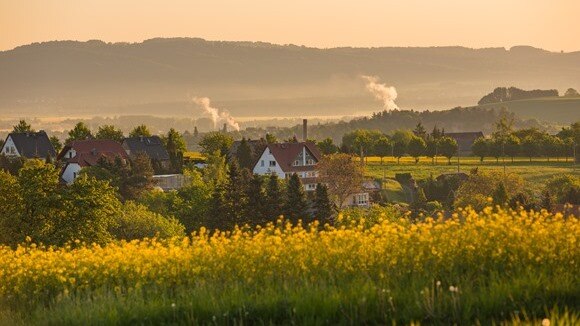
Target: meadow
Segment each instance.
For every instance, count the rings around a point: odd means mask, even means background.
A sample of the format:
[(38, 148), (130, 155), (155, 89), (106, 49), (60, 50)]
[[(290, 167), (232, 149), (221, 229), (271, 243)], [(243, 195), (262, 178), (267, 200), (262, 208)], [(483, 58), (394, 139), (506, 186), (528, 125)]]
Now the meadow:
[(460, 209), (448, 220), (440, 216), (412, 221), (407, 218), (398, 218), (376, 211), (368, 212), (364, 218), (340, 215), (334, 227), (313, 224), (309, 226), (291, 225), (282, 221), (257, 229), (237, 229), (232, 232), (211, 233), (203, 229), (183, 239), (118, 242), (103, 246), (75, 243), (63, 248), (48, 248), (30, 243), (14, 248), (0, 247), (0, 324), (96, 325), (107, 324), (381, 324), (389, 323), (464, 324), (516, 323), (521, 321), (539, 324), (545, 317), (555, 324), (576, 324), (580, 322), (580, 284), (578, 274), (580, 259), (580, 224), (578, 218), (543, 212), (508, 211), (489, 207), (481, 212)]
[[(370, 157), (365, 158), (366, 164), (366, 173), (368, 177), (379, 178), (394, 178), (395, 174), (400, 173), (411, 173), (415, 179), (422, 179), (427, 178), (432, 174), (434, 178), (441, 174), (448, 173), (456, 173), (458, 169), (457, 157), (451, 159), (451, 165), (448, 164), (448, 160), (443, 157), (439, 157), (434, 165), (429, 157), (421, 157), (417, 165), (412, 157), (402, 157), (398, 165), (395, 157), (384, 157), (382, 165), (380, 157)], [(556, 176), (564, 174), (570, 174), (580, 177), (580, 166), (575, 166), (571, 158), (567, 161), (563, 158), (556, 159), (551, 157), (549, 161), (545, 158), (532, 158), (531, 162), (529, 158), (517, 157), (512, 162), (511, 158), (505, 158), (505, 169), (507, 173), (514, 173), (519, 175), (531, 185), (541, 187), (549, 180)], [(459, 157), (459, 172), (469, 173), (472, 169), (477, 168), (481, 171), (496, 172), (504, 172), (504, 162), (501, 158), (497, 163), (495, 158), (486, 158), (482, 163), (478, 157)]]

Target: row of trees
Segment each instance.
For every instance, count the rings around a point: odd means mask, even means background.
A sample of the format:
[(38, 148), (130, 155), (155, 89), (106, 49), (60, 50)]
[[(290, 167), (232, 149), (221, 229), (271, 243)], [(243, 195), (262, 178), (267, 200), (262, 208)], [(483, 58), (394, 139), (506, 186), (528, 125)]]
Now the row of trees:
[(478, 157), (483, 161), (485, 157), (494, 157), (497, 161), (501, 157), (511, 157), (512, 161), (515, 156), (523, 156), (528, 157), (531, 161), (533, 157), (539, 157), (543, 156), (548, 158), (548, 160), (552, 157), (557, 159), (561, 157), (567, 158), (574, 156), (574, 149), (580, 142), (580, 122), (573, 123), (570, 127), (564, 128), (556, 135), (550, 135), (535, 128), (513, 130), (513, 124), (511, 120), (507, 118), (503, 118), (497, 122), (495, 131), (490, 138), (480, 138), (475, 141), (472, 147), (473, 154)]
[[(419, 160), (419, 157), (424, 156), (430, 157), (434, 162), (439, 155), (445, 157), (450, 161), (453, 156), (457, 155), (458, 145), (455, 140), (445, 135), (444, 131), (436, 127), (429, 134), (420, 122), (413, 131), (400, 130), (396, 131), (391, 135), (387, 135), (377, 131), (359, 129), (348, 133), (343, 136), (342, 143), (340, 151), (353, 154), (358, 155), (362, 158), (366, 156), (377, 156), (381, 157), (381, 164), (384, 157), (391, 156), (397, 158), (397, 163), (405, 154), (415, 158), (416, 164)], [(326, 153), (339, 151), (339, 148), (333, 145), (331, 139), (326, 139), (318, 144), (320, 149)]]

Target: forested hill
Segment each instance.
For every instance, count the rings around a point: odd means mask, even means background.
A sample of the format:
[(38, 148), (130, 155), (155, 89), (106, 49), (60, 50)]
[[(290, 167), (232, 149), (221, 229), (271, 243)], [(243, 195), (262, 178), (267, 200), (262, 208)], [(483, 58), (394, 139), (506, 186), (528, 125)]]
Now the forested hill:
[(557, 53), (529, 47), (474, 49), (458, 47), (404, 48), (341, 48), (323, 49), (262, 43), (205, 41), (201, 39), (177, 38), (173, 39), (154, 39), (138, 43), (120, 43), (61, 41), (31, 44), (0, 53), (0, 114), (8, 115), (17, 113), (27, 116), (47, 115), (142, 114), (185, 116), (196, 113), (189, 99), (193, 96), (209, 96), (217, 106), (227, 109), (235, 116), (253, 116), (342, 115), (380, 110), (381, 106), (366, 90), (360, 75), (375, 75), (388, 85), (396, 86), (399, 96), (397, 102), (402, 109), (437, 109), (473, 105), (487, 92), (498, 85), (512, 85), (527, 89), (558, 89), (562, 91), (570, 87), (580, 88), (580, 52)]

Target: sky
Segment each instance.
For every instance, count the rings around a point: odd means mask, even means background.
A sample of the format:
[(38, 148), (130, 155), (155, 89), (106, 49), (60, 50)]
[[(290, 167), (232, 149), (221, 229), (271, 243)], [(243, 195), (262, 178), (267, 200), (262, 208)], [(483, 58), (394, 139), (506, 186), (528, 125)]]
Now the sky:
[(529, 45), (555, 51), (580, 51), (580, 0), (322, 0), (92, 0), (0, 0), (0, 50), (8, 50), (20, 45), (53, 40), (81, 40), (99, 39), (108, 42), (137, 42), (156, 37), (199, 37), (211, 40), (246, 41), (261, 41), (282, 44), (292, 44), (316, 47), (358, 46), (367, 47), (390, 46), (440, 46), (457, 45), (476, 48), (489, 47), (509, 47), (519, 45)]

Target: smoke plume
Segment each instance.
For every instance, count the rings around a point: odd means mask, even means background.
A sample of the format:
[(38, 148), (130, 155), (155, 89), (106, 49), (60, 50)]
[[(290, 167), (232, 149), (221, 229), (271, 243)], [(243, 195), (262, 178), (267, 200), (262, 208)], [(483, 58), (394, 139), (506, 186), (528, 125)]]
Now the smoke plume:
[(205, 97), (194, 97), (193, 102), (200, 106), (209, 117), (213, 121), (214, 129), (218, 127), (218, 123), (226, 123), (230, 127), (234, 128), (237, 131), (241, 130), (239, 125), (230, 114), (230, 113), (224, 110), (220, 111), (220, 110), (211, 106), (211, 102), (209, 98)]
[(377, 99), (382, 101), (385, 109), (389, 110), (398, 109), (398, 107), (395, 102), (397, 96), (397, 92), (394, 86), (387, 86), (383, 83), (379, 83), (379, 78), (376, 76), (372, 76), (362, 75), (361, 78), (365, 81), (367, 90)]

